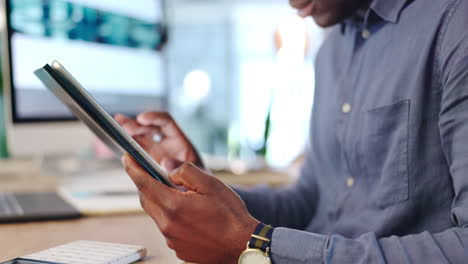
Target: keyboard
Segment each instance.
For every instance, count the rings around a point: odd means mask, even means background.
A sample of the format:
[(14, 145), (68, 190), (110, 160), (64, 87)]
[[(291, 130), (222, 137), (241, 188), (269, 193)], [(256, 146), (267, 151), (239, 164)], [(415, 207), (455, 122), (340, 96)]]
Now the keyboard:
[(48, 263), (73, 264), (125, 264), (132, 263), (141, 259), (146, 256), (146, 249), (142, 246), (108, 243), (93, 241), (86, 241), (76, 241), (29, 255), (20, 258), (20, 260), (27, 260)]
[(23, 215), (24, 211), (20, 204), (16, 198), (12, 193), (0, 193), (0, 216), (16, 216)]

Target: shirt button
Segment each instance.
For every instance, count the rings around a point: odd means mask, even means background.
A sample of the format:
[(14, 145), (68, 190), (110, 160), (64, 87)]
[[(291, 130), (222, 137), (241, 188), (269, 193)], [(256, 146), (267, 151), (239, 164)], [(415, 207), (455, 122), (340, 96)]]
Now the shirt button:
[(367, 29), (363, 29), (363, 32), (362, 30), (361, 35), (363, 39), (367, 39), (371, 36), (371, 32)]
[(351, 105), (348, 103), (346, 103), (342, 105), (342, 112), (345, 113), (350, 113), (351, 111)]
[(347, 188), (348, 187), (350, 188), (353, 187), (354, 183), (354, 178), (352, 177), (348, 177), (346, 181)]

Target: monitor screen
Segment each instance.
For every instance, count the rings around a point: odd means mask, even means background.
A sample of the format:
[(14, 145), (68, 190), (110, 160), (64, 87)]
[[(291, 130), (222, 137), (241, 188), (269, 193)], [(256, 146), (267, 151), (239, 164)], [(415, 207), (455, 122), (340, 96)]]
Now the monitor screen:
[(33, 74), (35, 70), (56, 59), (62, 63), (108, 112), (134, 115), (142, 111), (160, 109), (165, 107), (166, 90), (164, 57), (161, 50), (164, 40), (163, 9), (161, 0), (8, 0), (7, 11), (13, 116), (14, 122), (72, 119), (72, 115), (65, 106), (50, 93)]

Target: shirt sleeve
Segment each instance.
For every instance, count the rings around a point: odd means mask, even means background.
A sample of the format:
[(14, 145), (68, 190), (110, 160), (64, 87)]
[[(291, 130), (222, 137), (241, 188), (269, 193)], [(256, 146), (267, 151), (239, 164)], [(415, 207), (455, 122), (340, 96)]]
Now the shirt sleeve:
[(311, 153), (307, 150), (306, 155), (306, 160), (300, 174), (299, 178), (297, 182), (289, 186), (281, 188), (275, 188), (267, 186), (261, 186), (253, 188), (233, 188), (243, 200), (252, 216), (264, 223), (277, 227), (285, 227), (297, 229), (304, 229), (311, 220), (315, 212), (315, 207), (318, 196), (314, 172), (311, 166), (310, 157)]
[(468, 32), (465, 28), (468, 24), (468, 0), (459, 0), (453, 7), (448, 18), (448, 23), (440, 45), (439, 58), (442, 100), (440, 109), (439, 130), (444, 153), (449, 166), (453, 184), (453, 190), (455, 194), (452, 205), (451, 216), (454, 227), (437, 233), (431, 233), (427, 232), (399, 237), (395, 236), (383, 238), (379, 238), (373, 233), (367, 233), (355, 239), (348, 239), (338, 235), (325, 236), (284, 228), (276, 228), (272, 236), (271, 252), (273, 263), (278, 264), (321, 263), (374, 263), (378, 264), (395, 263), (467, 263), (468, 259), (468, 91)]
[(402, 237), (392, 237), (377, 239), (374, 233), (367, 233), (356, 239), (347, 239), (337, 234), (329, 237), (286, 228), (276, 228), (273, 233), (271, 248), (271, 255), (273, 264), (319, 264), (323, 263), (336, 264), (346, 263), (361, 264), (368, 263), (379, 264), (398, 263), (402, 264), (419, 263), (436, 263), (443, 264), (466, 263), (468, 256), (468, 230), (460, 227), (447, 230), (437, 234), (424, 233)]

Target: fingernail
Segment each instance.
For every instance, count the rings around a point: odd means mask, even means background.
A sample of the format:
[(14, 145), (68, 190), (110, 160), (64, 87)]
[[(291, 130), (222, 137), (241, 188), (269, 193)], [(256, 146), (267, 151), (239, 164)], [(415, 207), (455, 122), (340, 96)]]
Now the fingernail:
[(127, 154), (124, 154), (121, 158), (121, 162), (125, 165), (127, 161)]

